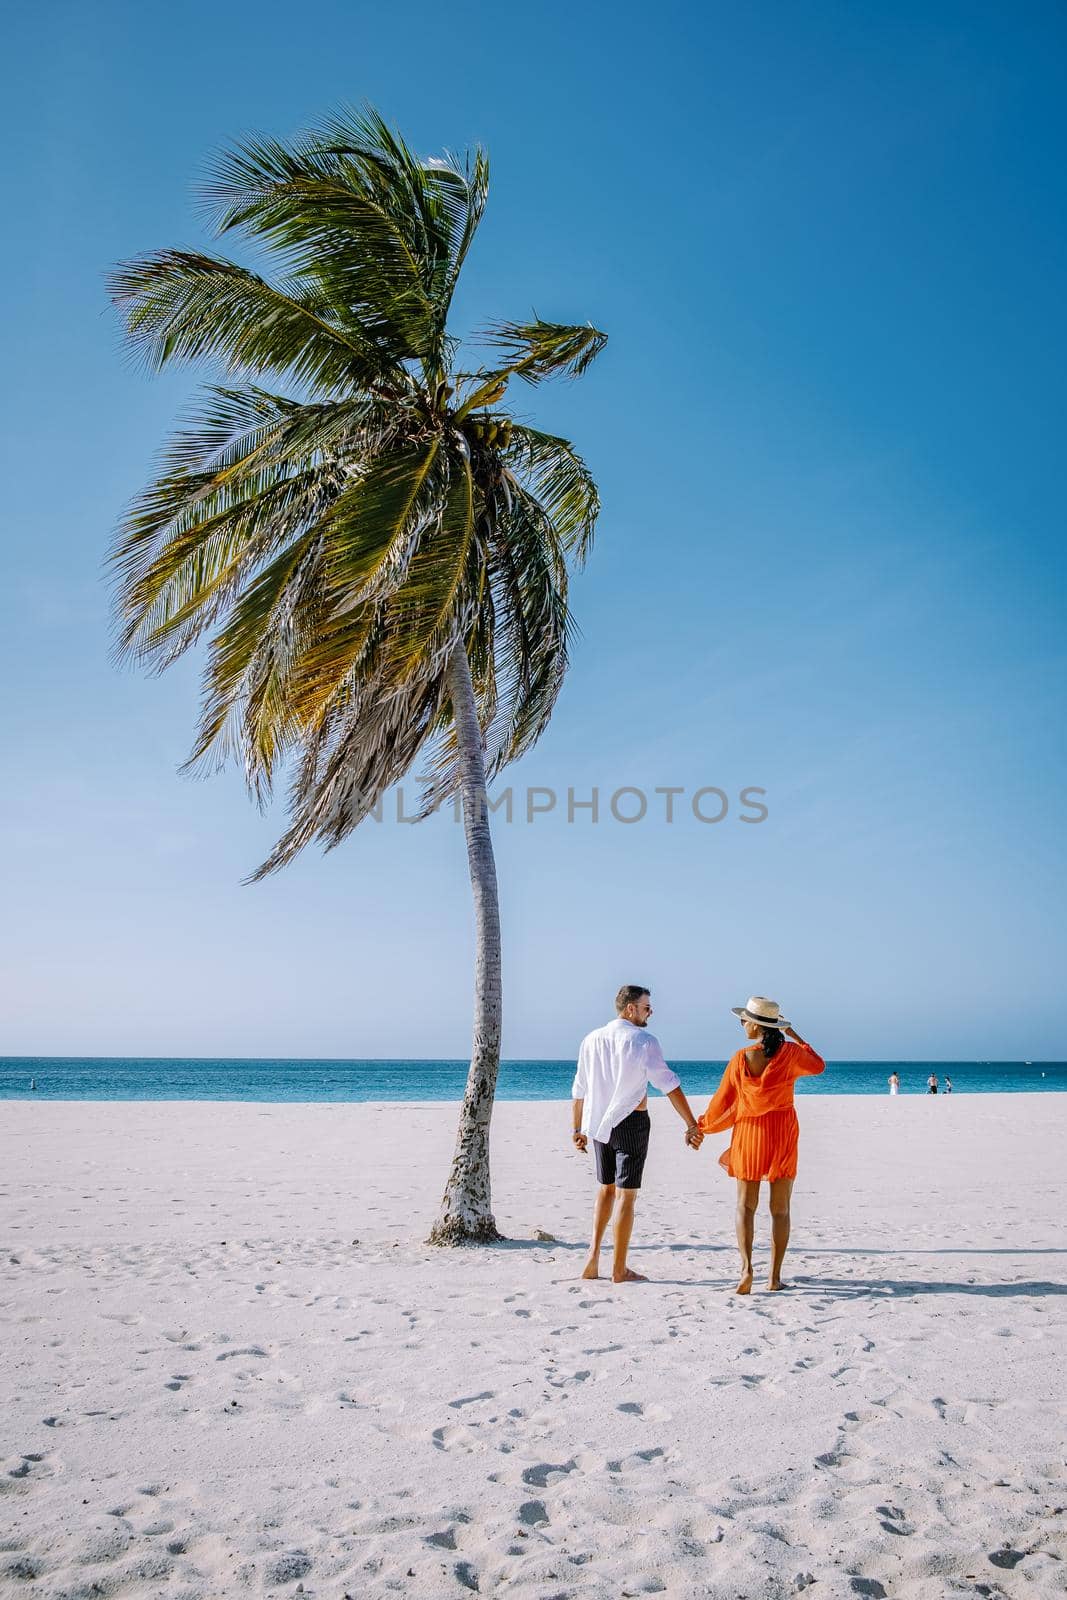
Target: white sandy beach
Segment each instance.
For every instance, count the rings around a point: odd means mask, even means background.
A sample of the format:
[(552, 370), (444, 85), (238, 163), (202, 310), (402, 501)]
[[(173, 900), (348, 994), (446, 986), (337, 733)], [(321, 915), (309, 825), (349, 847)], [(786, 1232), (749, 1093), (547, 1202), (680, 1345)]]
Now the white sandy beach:
[[(320, 1597), (510, 1595), (611, 1600), (628, 1595), (764, 1600), (812, 1587), (813, 1597), (1045, 1596), (1065, 1592), (1067, 1519), (1064, 1407), (1067, 1096), (958, 1096), (948, 1099), (805, 1098), (787, 1294), (734, 1297), (733, 1186), (715, 1165), (723, 1137), (687, 1153), (674, 1112), (659, 1099), (631, 1261), (656, 1281), (628, 1287), (578, 1281), (593, 1189), (588, 1160), (571, 1151), (565, 1105), (500, 1103), (494, 1117), (494, 1195), (498, 1222), (514, 1243), (492, 1250), (437, 1252), (422, 1245), (451, 1156), (455, 1106), (5, 1102), (0, 1109), (0, 1340), (0, 1594), (32, 1597), (203, 1597), (297, 1593)], [(764, 1265), (767, 1216), (756, 1230)]]

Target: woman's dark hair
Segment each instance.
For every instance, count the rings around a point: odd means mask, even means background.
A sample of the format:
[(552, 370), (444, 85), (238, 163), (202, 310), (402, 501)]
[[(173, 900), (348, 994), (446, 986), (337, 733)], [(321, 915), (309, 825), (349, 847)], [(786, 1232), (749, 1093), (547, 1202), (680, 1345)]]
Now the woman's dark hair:
[(779, 1030), (765, 1027), (762, 1031), (761, 1040), (761, 1048), (768, 1061), (773, 1058), (785, 1042), (785, 1035)]

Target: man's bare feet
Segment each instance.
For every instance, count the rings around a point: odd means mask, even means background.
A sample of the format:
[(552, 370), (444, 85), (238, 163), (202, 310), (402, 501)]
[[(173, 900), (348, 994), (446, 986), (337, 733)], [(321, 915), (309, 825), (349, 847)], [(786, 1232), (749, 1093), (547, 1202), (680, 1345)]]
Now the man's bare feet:
[(625, 1272), (620, 1276), (613, 1274), (613, 1282), (648, 1282), (647, 1277), (636, 1272), (632, 1269), (627, 1268)]
[(582, 1272), (581, 1277), (588, 1280), (599, 1278), (598, 1261), (594, 1260), (590, 1260), (586, 1264)]
[(748, 1295), (751, 1291), (753, 1279), (753, 1271), (749, 1268), (743, 1272), (737, 1288), (735, 1292), (739, 1295)]
[(778, 1292), (789, 1287), (780, 1279), (768, 1281), (767, 1287), (770, 1292)]

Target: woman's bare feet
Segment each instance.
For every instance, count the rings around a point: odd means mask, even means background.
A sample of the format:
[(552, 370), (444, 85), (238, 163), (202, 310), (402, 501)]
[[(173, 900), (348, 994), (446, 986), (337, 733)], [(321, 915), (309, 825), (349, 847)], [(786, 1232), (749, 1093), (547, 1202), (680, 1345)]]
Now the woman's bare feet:
[(613, 1281), (617, 1283), (626, 1282), (648, 1282), (647, 1278), (631, 1269), (627, 1268), (623, 1274), (619, 1276), (613, 1274)]
[(735, 1292), (739, 1295), (748, 1295), (751, 1291), (753, 1279), (753, 1273), (751, 1267), (744, 1268), (739, 1283)]
[(788, 1288), (789, 1286), (783, 1282), (780, 1278), (768, 1280), (767, 1289), (772, 1292), (780, 1291)]
[(599, 1264), (597, 1260), (591, 1259), (586, 1264), (582, 1272), (581, 1277), (588, 1280), (599, 1278)]

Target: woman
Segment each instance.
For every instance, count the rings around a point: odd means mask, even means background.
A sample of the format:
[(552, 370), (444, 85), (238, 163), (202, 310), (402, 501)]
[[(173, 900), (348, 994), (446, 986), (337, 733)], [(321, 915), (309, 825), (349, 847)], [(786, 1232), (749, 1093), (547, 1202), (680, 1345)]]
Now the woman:
[(737, 1239), (743, 1269), (736, 1293), (746, 1295), (751, 1292), (754, 1219), (762, 1179), (769, 1180), (772, 1227), (769, 1290), (782, 1289), (781, 1268), (790, 1233), (790, 1196), (797, 1169), (799, 1124), (794, 1106), (794, 1083), (798, 1076), (822, 1074), (826, 1062), (803, 1040), (780, 1014), (778, 1003), (756, 995), (742, 1008), (731, 1008), (739, 1018), (751, 1044), (737, 1051), (728, 1063), (721, 1082), (698, 1126), (707, 1134), (733, 1128), (731, 1143), (719, 1162), (737, 1181)]
[(890, 1096), (898, 1096), (900, 1089), (900, 1082), (899, 1075), (894, 1071), (889, 1077), (888, 1082)]

